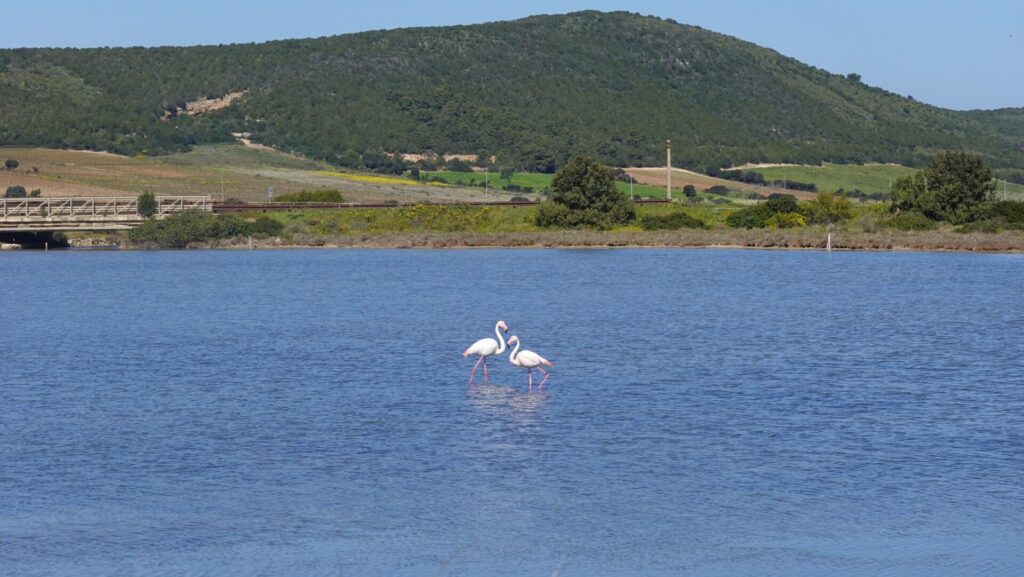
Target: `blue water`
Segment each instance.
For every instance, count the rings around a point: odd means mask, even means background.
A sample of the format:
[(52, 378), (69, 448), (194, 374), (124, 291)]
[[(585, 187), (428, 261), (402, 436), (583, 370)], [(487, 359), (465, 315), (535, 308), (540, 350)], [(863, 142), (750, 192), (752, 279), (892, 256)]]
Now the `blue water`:
[[(64, 252), (0, 254), (2, 346), (0, 350), (0, 575), (277, 576), (617, 576), (1022, 575), (1024, 567), (1024, 256), (1005, 255), (662, 250), (474, 250), (470, 251)], [(490, 385), (467, 386), (471, 362), (459, 355), (471, 342), (489, 335), (500, 317), (527, 347), (556, 362), (544, 393), (527, 393), (525, 371), (494, 358)]]

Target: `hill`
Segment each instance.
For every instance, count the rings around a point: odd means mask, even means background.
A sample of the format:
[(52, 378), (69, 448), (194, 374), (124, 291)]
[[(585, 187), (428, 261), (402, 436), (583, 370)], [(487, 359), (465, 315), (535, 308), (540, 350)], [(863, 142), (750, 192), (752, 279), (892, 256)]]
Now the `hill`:
[(27, 145), (155, 154), (189, 150), (195, 144), (233, 141), (238, 133), (250, 133), (252, 141), (344, 166), (386, 166), (386, 153), (495, 153), (499, 164), (549, 173), (573, 155), (590, 154), (616, 166), (647, 166), (661, 163), (664, 139), (673, 139), (675, 165), (700, 170), (760, 161), (805, 164), (878, 162), (920, 165), (939, 148), (963, 148), (981, 152), (996, 167), (1024, 167), (1024, 109), (960, 112), (942, 109), (860, 83), (856, 76), (835, 75), (741, 40), (674, 21), (623, 13), (583, 12), (469, 26), (405, 29), (256, 44), (188, 47), (0, 50), (0, 145)]

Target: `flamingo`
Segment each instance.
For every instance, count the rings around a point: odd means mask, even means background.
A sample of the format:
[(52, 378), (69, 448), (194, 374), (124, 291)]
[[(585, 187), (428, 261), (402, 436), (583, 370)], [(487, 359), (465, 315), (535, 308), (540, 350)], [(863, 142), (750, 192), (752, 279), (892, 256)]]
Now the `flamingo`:
[(508, 327), (504, 321), (499, 320), (495, 326), (495, 333), (498, 339), (486, 338), (477, 341), (464, 351), (463, 356), (465, 358), (472, 354), (478, 355), (480, 357), (472, 369), (469, 384), (472, 385), (476, 369), (483, 362), (485, 380), (485, 384), (489, 384), (486, 357), (503, 353), (508, 349), (500, 331), (508, 332)]
[(519, 351), (520, 343), (519, 337), (514, 335), (509, 338), (508, 343), (509, 347), (515, 342), (515, 346), (510, 355), (510, 362), (516, 366), (527, 368), (528, 372), (530, 390), (532, 393), (532, 369), (537, 368), (545, 375), (537, 390), (541, 390), (549, 376), (548, 372), (543, 369), (541, 365), (554, 366), (551, 362), (534, 352), (527, 350)]

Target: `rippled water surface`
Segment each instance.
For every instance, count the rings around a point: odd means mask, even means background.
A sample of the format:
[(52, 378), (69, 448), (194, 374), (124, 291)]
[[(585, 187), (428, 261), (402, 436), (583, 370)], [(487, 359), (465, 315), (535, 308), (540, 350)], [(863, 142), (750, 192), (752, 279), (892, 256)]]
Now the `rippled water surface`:
[[(0, 349), (0, 575), (616, 576), (1022, 575), (1024, 565), (1024, 257), (999, 255), (846, 253), (685, 250), (362, 251), (29, 253), (0, 255), (3, 343)], [(490, 385), (467, 386), (471, 363), (460, 354), (471, 342), (489, 335), (499, 317), (531, 348), (556, 362), (543, 393), (527, 393), (525, 371), (494, 358)]]

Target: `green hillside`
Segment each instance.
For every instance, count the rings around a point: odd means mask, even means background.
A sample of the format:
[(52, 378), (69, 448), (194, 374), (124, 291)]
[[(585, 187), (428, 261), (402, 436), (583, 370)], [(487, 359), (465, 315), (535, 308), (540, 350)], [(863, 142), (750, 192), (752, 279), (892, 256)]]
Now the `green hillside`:
[[(1024, 109), (958, 112), (936, 108), (814, 67), (738, 39), (671, 21), (625, 13), (582, 12), (470, 26), (406, 29), (254, 44), (192, 47), (0, 50), (0, 145), (34, 145), (155, 154), (186, 150), (195, 144), (231, 141), (233, 132), (249, 132), (253, 141), (344, 166), (379, 167), (390, 152), (495, 153), (500, 165), (548, 173), (574, 155), (586, 153), (618, 166), (659, 164), (665, 139), (673, 139), (676, 166), (700, 169), (754, 162), (781, 162), (797, 164), (887, 162), (918, 166), (939, 149), (964, 148), (982, 153), (996, 167), (1024, 167)], [(245, 91), (240, 100), (222, 110), (192, 117), (182, 110), (187, 102)]]

